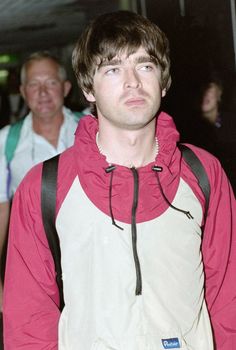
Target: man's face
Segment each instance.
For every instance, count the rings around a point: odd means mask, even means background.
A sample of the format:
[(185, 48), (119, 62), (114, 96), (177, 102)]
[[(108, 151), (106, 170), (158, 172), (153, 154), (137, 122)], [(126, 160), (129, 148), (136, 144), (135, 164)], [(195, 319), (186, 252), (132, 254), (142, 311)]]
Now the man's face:
[(58, 71), (58, 65), (51, 59), (46, 58), (41, 60), (33, 61), (27, 65), (25, 80), (21, 87), (20, 86), (21, 93), (30, 109), (35, 117), (44, 118), (52, 117), (57, 115), (61, 113), (63, 104), (64, 102), (64, 98), (68, 93), (70, 89), (70, 83), (67, 81), (62, 81), (59, 76)]
[(165, 91), (161, 89), (161, 73), (160, 69), (150, 58), (146, 51), (141, 47), (133, 54), (127, 57), (125, 52), (110, 61), (106, 61), (96, 68), (94, 79), (93, 92), (89, 93), (84, 93), (89, 102), (96, 102), (98, 117), (101, 121), (104, 118), (115, 127), (128, 130), (137, 130), (143, 127), (153, 120), (160, 106), (161, 101), (161, 97), (165, 95)]
[(206, 90), (202, 100), (202, 103), (201, 108), (203, 113), (207, 113), (218, 109), (218, 105), (220, 98), (220, 93), (219, 89), (215, 84), (211, 84), (209, 88)]

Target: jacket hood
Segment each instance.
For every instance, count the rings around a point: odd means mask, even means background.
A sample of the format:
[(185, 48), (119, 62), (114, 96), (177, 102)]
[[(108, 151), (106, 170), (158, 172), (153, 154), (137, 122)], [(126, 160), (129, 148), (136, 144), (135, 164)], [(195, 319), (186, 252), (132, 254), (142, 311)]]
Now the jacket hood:
[[(177, 147), (177, 143), (179, 140), (179, 134), (176, 129), (173, 119), (162, 111), (157, 117), (156, 130), (156, 134), (159, 145), (159, 151), (155, 161), (143, 167), (138, 168), (139, 184), (139, 197), (137, 212), (137, 222), (146, 221), (158, 216), (166, 210), (169, 205), (163, 198), (162, 190), (171, 203), (177, 190), (180, 177), (180, 153)], [(102, 211), (109, 215), (109, 198), (110, 180), (111, 174), (105, 171), (109, 165), (103, 155), (99, 151), (96, 142), (96, 134), (98, 130), (98, 120), (92, 116), (86, 116), (81, 119), (76, 131), (74, 147), (74, 151), (75, 161), (81, 184), (85, 192), (92, 202)], [(115, 219), (123, 222), (130, 223), (133, 196), (134, 180), (131, 169), (126, 167), (114, 164), (115, 168), (113, 173), (112, 188), (112, 206)], [(152, 170), (153, 166), (161, 167), (162, 171), (158, 174), (162, 189), (157, 180), (157, 173)]]

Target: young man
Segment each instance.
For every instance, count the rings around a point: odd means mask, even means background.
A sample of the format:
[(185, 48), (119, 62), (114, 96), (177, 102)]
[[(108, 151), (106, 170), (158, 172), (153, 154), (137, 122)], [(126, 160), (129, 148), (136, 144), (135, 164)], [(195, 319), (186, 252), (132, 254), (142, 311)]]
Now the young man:
[(179, 136), (171, 117), (159, 110), (162, 98), (170, 86), (168, 42), (165, 36), (155, 24), (134, 13), (123, 11), (99, 16), (88, 28), (79, 40), (73, 54), (73, 64), (79, 83), (88, 101), (96, 104), (97, 118), (89, 116), (82, 119), (77, 130), (74, 146), (61, 155), (59, 163), (57, 195), (56, 225), (60, 241), (65, 307), (60, 315), (59, 308), (59, 296), (55, 279), (55, 268), (43, 227), (40, 198), (42, 165), (36, 166), (26, 177), (15, 194), (11, 223), (4, 300), (5, 342), (6, 350), (15, 349), (106, 350), (110, 349), (121, 350), (174, 349), (223, 350), (233, 349), (236, 345), (236, 286), (234, 279), (236, 268), (235, 202), (229, 182), (217, 159), (202, 149), (190, 146), (202, 162), (208, 175), (211, 189), (210, 204), (206, 220), (204, 220), (205, 203), (203, 194), (192, 171), (181, 157), (181, 153), (177, 145)]
[[(37, 52), (29, 56), (23, 65), (21, 71), (21, 83), (20, 90), (31, 112), (25, 117), (19, 134), (13, 137), (13, 143), (18, 141), (12, 161), (8, 163), (6, 155), (6, 148), (11, 147), (7, 142), (11, 126), (9, 125), (0, 130), (0, 136), (0, 258), (2, 255), (2, 251), (7, 231), (9, 216), (11, 199), (18, 185), (25, 175), (34, 165), (63, 151), (73, 144), (73, 137), (77, 124), (75, 117), (72, 112), (64, 107), (64, 99), (68, 94), (72, 84), (67, 80), (65, 68), (61, 64), (56, 57), (47, 52)], [(0, 293), (0, 309), (2, 309), (2, 298)]]

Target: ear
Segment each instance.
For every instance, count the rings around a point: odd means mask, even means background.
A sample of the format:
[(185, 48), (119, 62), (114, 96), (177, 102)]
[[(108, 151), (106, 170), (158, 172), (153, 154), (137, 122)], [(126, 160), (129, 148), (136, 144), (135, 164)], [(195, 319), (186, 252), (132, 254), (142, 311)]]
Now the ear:
[(166, 93), (166, 88), (165, 88), (162, 90), (162, 94), (161, 92), (162, 97), (165, 97)]
[(71, 89), (72, 85), (70, 82), (71, 81), (66, 80), (64, 83), (64, 97), (66, 97), (69, 93)]
[(96, 102), (96, 101), (95, 97), (92, 92), (89, 92), (89, 93), (83, 90), (83, 93), (87, 101), (92, 103)]
[(23, 97), (24, 101), (26, 99), (25, 96), (25, 92), (24, 85), (20, 85), (19, 89), (22, 97)]

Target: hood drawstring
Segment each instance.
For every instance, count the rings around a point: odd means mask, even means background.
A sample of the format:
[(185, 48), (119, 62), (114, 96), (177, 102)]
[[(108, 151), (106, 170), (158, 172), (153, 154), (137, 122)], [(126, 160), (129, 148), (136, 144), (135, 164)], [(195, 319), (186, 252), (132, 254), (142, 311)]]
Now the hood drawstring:
[(114, 217), (112, 209), (112, 189), (113, 175), (113, 171), (117, 168), (113, 165), (109, 165), (105, 170), (106, 173), (110, 173), (111, 174), (110, 178), (109, 195), (109, 205), (110, 215), (112, 220), (112, 224), (121, 230), (124, 230), (124, 228), (123, 228), (116, 223)]
[(156, 166), (156, 165), (152, 167), (152, 169), (156, 174), (157, 179), (160, 189), (162, 195), (165, 200), (172, 209), (176, 210), (185, 214), (188, 218), (189, 219), (193, 219), (193, 217), (189, 211), (186, 211), (182, 209), (178, 208), (171, 204), (165, 194), (161, 185), (159, 176), (159, 172), (162, 172), (163, 168), (160, 166)]

